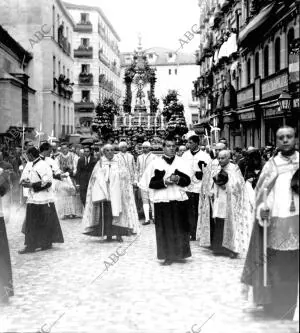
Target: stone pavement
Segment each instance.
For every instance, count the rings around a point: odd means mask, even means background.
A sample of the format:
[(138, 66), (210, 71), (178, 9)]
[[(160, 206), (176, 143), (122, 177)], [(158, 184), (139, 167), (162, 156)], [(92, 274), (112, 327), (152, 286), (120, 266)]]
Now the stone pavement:
[[(155, 226), (143, 226), (140, 237), (126, 237), (124, 243), (103, 243), (99, 239), (85, 236), (80, 233), (80, 219), (61, 221), (66, 244), (55, 245), (53, 250), (20, 256), (16, 253), (23, 245), (24, 236), (20, 232), (22, 217), (19, 211), (15, 213), (14, 220), (7, 223), (7, 228), (11, 251), (14, 277), (15, 295), (8, 306), (0, 307), (0, 332), (37, 332), (43, 327), (43, 332), (64, 333), (74, 332), (87, 333), (93, 332), (110, 333), (185, 333), (190, 332), (219, 333), (279, 333), (298, 332), (298, 323), (287, 321), (269, 321), (251, 312), (248, 304), (243, 300), (239, 281), (243, 264), (241, 259), (233, 260), (226, 258), (212, 256), (208, 250), (199, 247), (197, 242), (192, 242), (192, 257), (184, 263), (178, 263), (164, 267), (156, 258)], [(112, 264), (110, 257), (117, 262)]]

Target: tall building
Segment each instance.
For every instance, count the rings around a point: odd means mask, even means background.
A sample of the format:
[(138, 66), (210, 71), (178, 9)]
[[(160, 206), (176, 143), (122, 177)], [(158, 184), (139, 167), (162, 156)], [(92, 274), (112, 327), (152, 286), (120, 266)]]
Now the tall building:
[[(16, 137), (9, 135), (5, 135), (10, 132), (12, 127), (28, 127), (31, 122), (30, 116), (36, 112), (35, 97), (35, 90), (31, 88), (31, 81), (28, 72), (28, 68), (29, 64), (32, 60), (32, 56), (17, 42), (9, 35), (7, 31), (0, 26), (0, 112), (1, 116), (0, 129), (0, 143), (5, 143), (9, 144)], [(21, 141), (17, 133), (17, 140), (19, 144)]]
[[(200, 121), (198, 125), (199, 129), (209, 129), (211, 125), (220, 129), (213, 132), (211, 138), (216, 141), (220, 135), (226, 137), (231, 148), (235, 146), (245, 147), (250, 146), (263, 147), (267, 144), (275, 144), (275, 134), (277, 129), (284, 124), (289, 124), (297, 129), (299, 124), (299, 1), (245, 0), (240, 1), (218, 0), (208, 0), (205, 2), (199, 1), (200, 11), (200, 48), (197, 52), (197, 63), (200, 67), (200, 74), (195, 83), (196, 94), (200, 99)], [(286, 109), (290, 102), (292, 107)]]
[(89, 135), (91, 123), (95, 114), (94, 110), (99, 100), (106, 98), (111, 98), (118, 102), (121, 96), (120, 55), (118, 45), (120, 39), (117, 33), (101, 9), (97, 7), (64, 3), (75, 21), (75, 27), (73, 37), (74, 61), (74, 88), (75, 114), (76, 130), (82, 134)]
[(28, 66), (28, 74), (30, 78), (31, 86), (36, 92), (35, 97), (36, 109), (29, 108), (28, 121), (29, 125), (49, 135), (53, 132), (56, 137), (63, 137), (74, 130), (74, 104), (72, 99), (73, 91), (72, 85), (73, 79), (72, 35), (75, 24), (63, 4), (61, 0), (51, 0), (29, 1), (9, 0), (11, 1), (0, 0), (0, 20), (3, 26), (15, 40), (19, 43), (32, 55), (33, 59)]
[[(195, 62), (195, 56), (193, 55), (181, 53), (176, 53), (172, 50), (160, 47), (154, 47), (145, 50), (145, 55), (150, 66), (156, 69), (156, 73), (155, 96), (160, 100), (159, 109), (163, 109), (163, 104), (162, 100), (164, 96), (166, 96), (169, 90), (177, 90), (179, 94), (179, 100), (183, 103), (185, 110), (185, 116), (187, 124), (191, 127), (193, 124), (198, 122), (198, 98), (192, 95), (191, 83), (195, 76), (195, 72), (199, 70)], [(124, 77), (125, 70), (131, 65), (134, 55), (133, 51), (128, 53), (122, 53), (122, 77)], [(123, 84), (122, 96), (125, 96), (125, 84)], [(149, 99), (146, 99), (146, 104), (149, 110)], [(136, 97), (133, 91), (133, 102)], [(148, 95), (151, 93), (148, 90)]]

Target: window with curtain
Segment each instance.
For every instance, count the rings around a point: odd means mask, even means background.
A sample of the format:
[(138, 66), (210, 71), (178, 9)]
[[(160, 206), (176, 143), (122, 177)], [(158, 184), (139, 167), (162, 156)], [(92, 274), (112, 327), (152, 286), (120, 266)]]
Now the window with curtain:
[(259, 53), (258, 51), (255, 55), (255, 77), (256, 79), (259, 75)]
[(247, 83), (248, 85), (251, 84), (251, 59), (250, 57), (247, 61)]
[(291, 50), (291, 44), (295, 38), (294, 28), (290, 28), (292, 29), (289, 29), (287, 36), (287, 43), (288, 45), (287, 44), (288, 55), (290, 54)]
[(278, 72), (279, 71), (281, 66), (280, 67), (281, 55), (280, 57), (281, 51), (281, 41), (279, 36), (277, 39), (276, 37), (275, 44), (275, 72)]
[(264, 77), (267, 77), (269, 74), (269, 46), (267, 45), (264, 50)]

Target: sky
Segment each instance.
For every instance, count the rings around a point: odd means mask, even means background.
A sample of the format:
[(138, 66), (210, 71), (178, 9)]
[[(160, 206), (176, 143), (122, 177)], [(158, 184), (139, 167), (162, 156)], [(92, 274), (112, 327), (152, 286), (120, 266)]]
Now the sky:
[[(187, 31), (191, 31), (191, 27), (196, 24), (198, 25), (199, 17), (199, 13), (198, 0), (63, 0), (66, 2), (77, 4), (82, 4), (100, 7), (116, 30), (121, 39), (120, 48), (121, 52), (130, 52), (134, 50), (138, 43), (138, 34), (141, 33), (142, 37), (142, 46), (146, 49), (152, 47), (165, 47), (175, 50), (179, 49), (181, 45), (179, 39), (188, 40), (184, 35)], [(187, 53), (194, 53), (199, 45), (199, 35), (194, 35), (194, 37), (189, 43), (184, 45), (180, 51)]]

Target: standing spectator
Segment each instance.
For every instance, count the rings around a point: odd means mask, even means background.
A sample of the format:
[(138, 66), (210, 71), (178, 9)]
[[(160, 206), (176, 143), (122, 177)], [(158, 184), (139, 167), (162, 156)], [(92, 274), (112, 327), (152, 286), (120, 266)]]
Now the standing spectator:
[(52, 150), (50, 157), (53, 159), (57, 159), (60, 154), (60, 152), (58, 150), (58, 146), (56, 142), (54, 142), (51, 144)]
[(182, 157), (185, 152), (187, 151), (186, 146), (182, 145), (181, 145), (178, 147), (177, 156)]
[(225, 149), (229, 148), (228, 147), (228, 144), (226, 139), (224, 138), (220, 138), (219, 143), (223, 143), (225, 145)]
[(84, 156), (79, 159), (77, 167), (77, 171), (76, 176), (77, 184), (79, 184), (79, 188), (81, 201), (83, 205), (84, 206), (85, 206), (86, 200), (86, 196), (89, 182), (92, 172), (97, 161), (91, 154), (91, 149), (89, 146), (85, 146), (84, 149)]
[(262, 158), (259, 150), (258, 149), (254, 149), (247, 152), (247, 161), (244, 176), (245, 181), (249, 181), (251, 184), (253, 189), (255, 189), (257, 183), (263, 166), (262, 162)]
[(238, 147), (236, 147), (234, 148), (233, 157), (233, 162), (237, 164), (238, 164), (241, 158), (243, 157), (242, 153), (242, 149)]
[(58, 209), (59, 215), (63, 218), (74, 218), (77, 216), (81, 215), (81, 202), (77, 200), (76, 191), (76, 184), (74, 179), (76, 172), (77, 163), (78, 157), (74, 153), (70, 152), (67, 143), (61, 143), (61, 152), (57, 158), (59, 168), (63, 173), (67, 173), (68, 177), (61, 182), (60, 182), (58, 190), (58, 195), (60, 199)]

